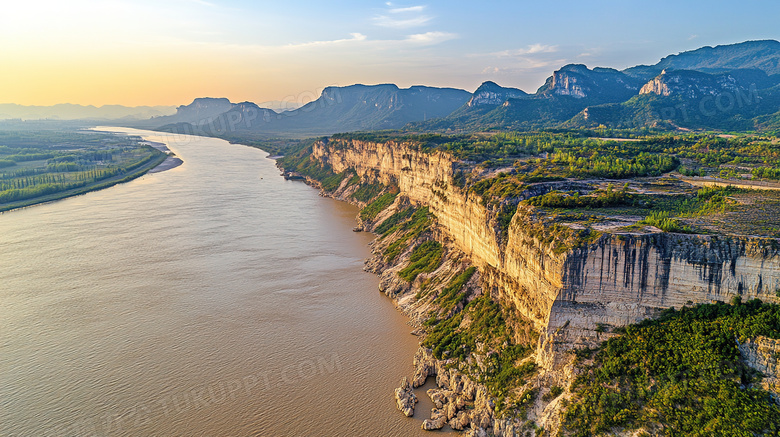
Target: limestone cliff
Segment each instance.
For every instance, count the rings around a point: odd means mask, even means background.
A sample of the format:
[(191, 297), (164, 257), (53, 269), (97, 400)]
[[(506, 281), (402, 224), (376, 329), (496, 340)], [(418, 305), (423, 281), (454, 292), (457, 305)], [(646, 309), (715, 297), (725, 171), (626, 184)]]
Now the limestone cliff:
[(611, 68), (600, 68), (588, 69), (585, 65), (577, 64), (569, 64), (554, 72), (538, 90), (536, 95), (548, 97), (557, 96), (567, 96), (577, 99), (591, 99), (602, 103), (624, 101), (635, 95), (641, 84), (635, 79)]
[(738, 346), (742, 356), (747, 365), (765, 376), (760, 382), (760, 386), (771, 393), (774, 401), (780, 404), (780, 340), (776, 340), (764, 337), (759, 337), (753, 340), (749, 339)]
[(735, 98), (739, 95), (744, 98), (755, 92), (757, 86), (767, 81), (762, 73), (753, 71), (715, 74), (710, 74), (694, 71), (681, 70), (668, 72), (664, 70), (661, 74), (644, 84), (639, 91), (639, 94), (653, 94), (661, 96), (680, 96), (692, 99), (700, 98), (704, 96), (715, 96), (726, 93)]
[(776, 241), (758, 238), (670, 234), (665, 233), (606, 235), (590, 246), (558, 253), (529, 230), (529, 215), (518, 213), (512, 220), (505, 242), (502, 242), (490, 212), (479, 196), (455, 185), (454, 176), (459, 163), (446, 153), (421, 151), (415, 145), (395, 142), (380, 143), (333, 139), (315, 144), (312, 156), (331, 165), (335, 173), (351, 169), (361, 176), (396, 185), (411, 202), (428, 206), (437, 219), (438, 225), (456, 248), (466, 254), (480, 270), (486, 288), (492, 289), (526, 318), (532, 321), (548, 342), (565, 341), (568, 347), (602, 339), (611, 328), (636, 322), (653, 315), (660, 309), (716, 300), (727, 301), (735, 295), (777, 302), (776, 290), (780, 288), (780, 246)]
[[(400, 200), (428, 208), (436, 218), (435, 238), (445, 244), (447, 256), (439, 271), (456, 272), (459, 265), (475, 265), (479, 272), (473, 279), (485, 291), (532, 324), (540, 335), (534, 358), (540, 371), (520, 392), (536, 392), (527, 417), (548, 430), (557, 430), (564, 402), (572, 394), (566, 389), (578, 370), (572, 363), (572, 350), (584, 346), (591, 347), (612, 336), (613, 329), (650, 317), (665, 308), (716, 301), (729, 301), (734, 295), (777, 303), (780, 286), (780, 246), (775, 240), (749, 237), (658, 233), (628, 234), (602, 234), (598, 239), (565, 247), (551, 243), (545, 224), (537, 219), (533, 207), (519, 206), (504, 234), (498, 226), (495, 209), (478, 194), (459, 185), (462, 181), (461, 163), (446, 153), (421, 150), (416, 144), (389, 141), (384, 143), (330, 138), (314, 144), (311, 155), (337, 172), (352, 171), (363, 180), (397, 186), (401, 194), (395, 204), (375, 220), (374, 226), (398, 208)], [(433, 428), (448, 423), (462, 428), (471, 423), (471, 435), (481, 435), (479, 429), (489, 427), (494, 435), (513, 435), (526, 423), (517, 418), (494, 418), (492, 404), (469, 391), (455, 391), (426, 424)], [(397, 272), (406, 265), (385, 265), (381, 256), (375, 255), (367, 267), (380, 275), (382, 291), (395, 298), (399, 306), (420, 323), (431, 307), (416, 307), (415, 285), (399, 280)], [(575, 182), (529, 184), (519, 198), (533, 197), (553, 189), (578, 190)], [(433, 370), (448, 364), (434, 360), (428, 350), (425, 360), (418, 359), (414, 387), (420, 384), (420, 375), (439, 374)], [(552, 386), (564, 387), (564, 391), (550, 398)], [(464, 403), (469, 403), (474, 412), (461, 415)], [(384, 249), (387, 240), (374, 247), (376, 255)], [(336, 192), (337, 198), (351, 191), (343, 180), (344, 193)], [(442, 390), (450, 390), (446, 384), (439, 384)]]
[(529, 95), (520, 89), (512, 88), (502, 87), (491, 81), (487, 81), (480, 85), (467, 103), (467, 107), (484, 106), (497, 106), (502, 104), (510, 98), (521, 98), (526, 97)]

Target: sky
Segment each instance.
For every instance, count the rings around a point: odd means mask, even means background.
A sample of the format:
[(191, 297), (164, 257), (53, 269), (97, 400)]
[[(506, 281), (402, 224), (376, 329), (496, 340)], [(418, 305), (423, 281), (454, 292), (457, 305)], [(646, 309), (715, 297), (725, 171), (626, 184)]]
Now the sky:
[(49, 0), (7, 1), (0, 16), (0, 103), (43, 105), (66, 103), (93, 105), (117, 104), (129, 106), (187, 104), (197, 97), (228, 97), (231, 101), (284, 102), (297, 106), (317, 98), (324, 87), (362, 84), (395, 83), (402, 87), (425, 85), (473, 90), (487, 79), (533, 93), (553, 71), (570, 62), (621, 69), (640, 64), (654, 64), (664, 56), (702, 47), (759, 39), (779, 39), (780, 1), (652, 1), (485, 1), (475, 2), (437, 1), (386, 2), (382, 1), (208, 0)]

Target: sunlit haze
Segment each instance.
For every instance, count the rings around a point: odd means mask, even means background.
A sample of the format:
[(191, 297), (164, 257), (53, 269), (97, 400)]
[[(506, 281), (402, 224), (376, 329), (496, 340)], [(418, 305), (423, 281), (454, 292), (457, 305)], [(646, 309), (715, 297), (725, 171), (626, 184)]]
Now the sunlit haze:
[(227, 97), (233, 101), (283, 101), (306, 103), (328, 85), (395, 83), (402, 87), (418, 84), (464, 88), (472, 92), (485, 79), (534, 92), (552, 71), (569, 62), (619, 68), (657, 62), (662, 56), (707, 45), (727, 44), (753, 39), (777, 39), (778, 2), (655, 1), (651, 3), (627, 1), (491, 2), (464, 2), (428, 1), (424, 3), (276, 1), (161, 0), (49, 1), (7, 2), (0, 17), (0, 103), (47, 105), (61, 103), (143, 105), (179, 105), (201, 96)]

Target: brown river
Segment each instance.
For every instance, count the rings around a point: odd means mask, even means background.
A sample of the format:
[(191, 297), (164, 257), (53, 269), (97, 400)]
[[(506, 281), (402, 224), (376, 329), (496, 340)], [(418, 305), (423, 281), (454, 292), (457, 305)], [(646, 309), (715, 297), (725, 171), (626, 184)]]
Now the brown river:
[(265, 152), (211, 138), (178, 136), (128, 129), (112, 129), (142, 135), (148, 140), (166, 143), (185, 164), (97, 192), (0, 214), (0, 436), (392, 436), (443, 435), (420, 430), (422, 418), (430, 413), (431, 404), (422, 390), (416, 390), (421, 402), (413, 419), (396, 410), (392, 393), (402, 376), (412, 376), (412, 356), (418, 345), (405, 318), (377, 288), (377, 277), (362, 270), (372, 235), (352, 232), (356, 207), (317, 195), (317, 191), (297, 181), (285, 181)]

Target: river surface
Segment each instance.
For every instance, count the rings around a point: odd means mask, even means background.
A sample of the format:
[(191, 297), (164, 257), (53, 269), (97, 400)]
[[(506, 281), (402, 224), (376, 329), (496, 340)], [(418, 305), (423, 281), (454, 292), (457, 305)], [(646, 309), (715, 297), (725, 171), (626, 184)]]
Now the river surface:
[(392, 393), (402, 376), (412, 376), (412, 357), (418, 343), (405, 319), (377, 289), (378, 278), (361, 270), (372, 235), (351, 232), (357, 210), (351, 205), (322, 197), (301, 182), (285, 181), (265, 152), (211, 138), (163, 135), (155, 132), (115, 129), (165, 143), (185, 162), (179, 167), (86, 195), (0, 214), (0, 436), (385, 436), (432, 435), (421, 430), (421, 418), (430, 412), (430, 402), (420, 389), (416, 418), (405, 418), (395, 407)]

